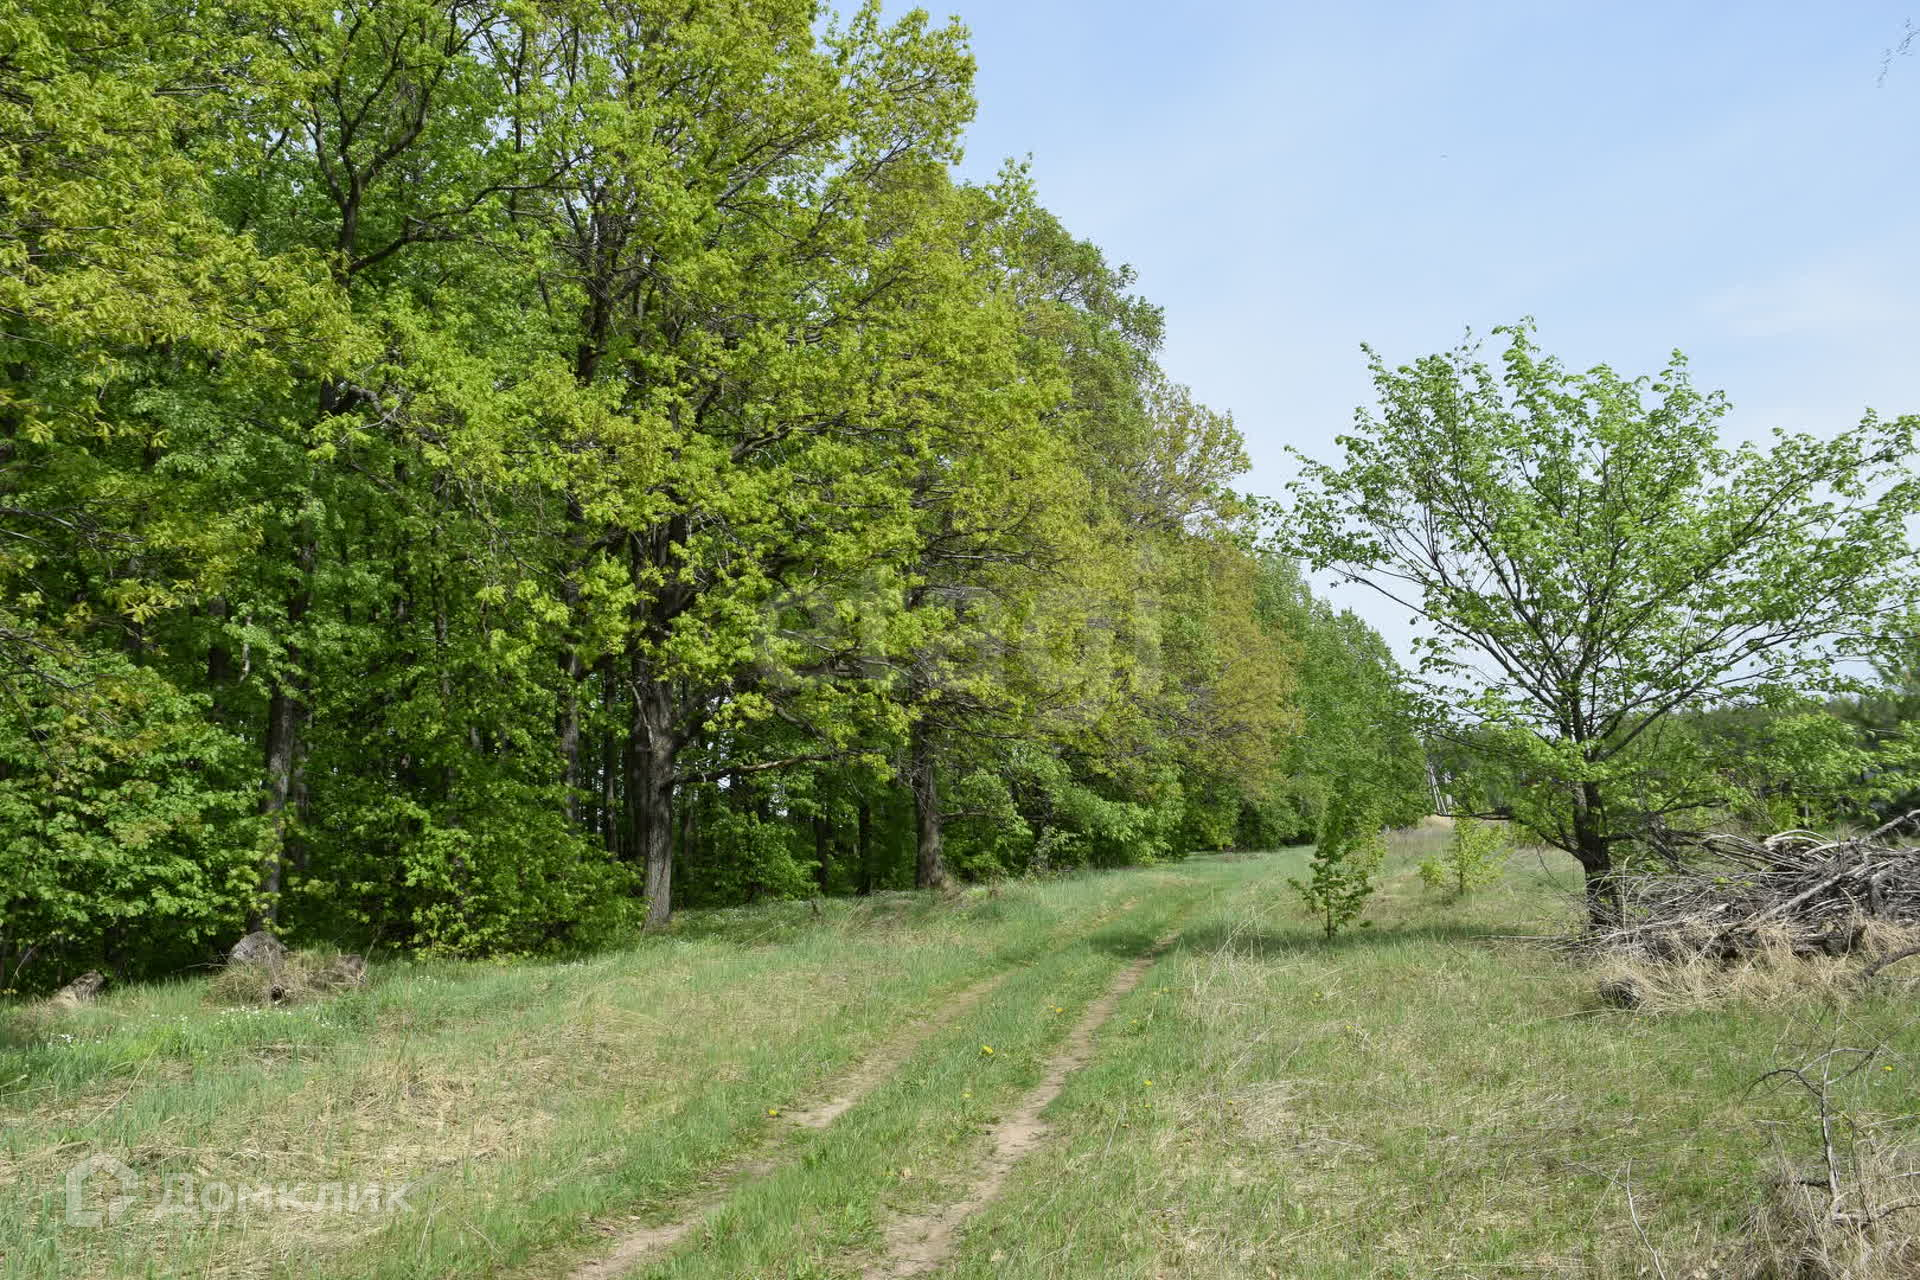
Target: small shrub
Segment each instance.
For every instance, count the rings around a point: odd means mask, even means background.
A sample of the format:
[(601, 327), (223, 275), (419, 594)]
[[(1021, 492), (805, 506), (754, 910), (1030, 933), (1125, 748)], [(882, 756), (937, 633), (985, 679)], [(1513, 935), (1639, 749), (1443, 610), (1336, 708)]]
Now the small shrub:
[(1503, 825), (1463, 817), (1456, 821), (1451, 837), (1443, 851), (1422, 861), (1417, 868), (1421, 880), (1433, 889), (1446, 892), (1455, 899), (1498, 881), (1504, 873), (1512, 848), (1511, 832)]
[(1309, 863), (1310, 873), (1308, 880), (1289, 879), (1309, 912), (1319, 920), (1329, 939), (1358, 919), (1375, 888), (1373, 877), (1386, 856), (1386, 844), (1378, 822), (1370, 810), (1338, 796), (1328, 807), (1317, 845)]

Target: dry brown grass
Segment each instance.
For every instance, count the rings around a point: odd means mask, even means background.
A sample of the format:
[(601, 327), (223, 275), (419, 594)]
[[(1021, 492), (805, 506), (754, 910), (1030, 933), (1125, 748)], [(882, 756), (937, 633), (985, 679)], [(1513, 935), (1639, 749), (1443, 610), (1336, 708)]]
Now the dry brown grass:
[(1727, 1272), (1744, 1280), (1896, 1280), (1920, 1275), (1920, 1149), (1867, 1137), (1855, 1143), (1848, 1167), (1829, 1185), (1826, 1169), (1805, 1169), (1782, 1159), (1767, 1190), (1766, 1198), (1749, 1223), (1746, 1247)]
[[(1718, 953), (1718, 932), (1703, 927), (1694, 935), (1675, 935), (1666, 955), (1658, 959), (1642, 953), (1602, 951), (1593, 958), (1590, 967), (1599, 988), (1632, 991), (1637, 1008), (1650, 1012), (1678, 1012), (1731, 1003), (1763, 1003), (1809, 999), (1849, 1003), (1867, 991), (1861, 975), (1874, 959), (1920, 943), (1920, 927), (1861, 919), (1854, 953), (1846, 955), (1809, 954), (1797, 935), (1786, 926), (1756, 931), (1750, 949), (1732, 958)], [(1920, 956), (1913, 961), (1888, 968), (1873, 984), (1878, 992), (1920, 993)]]
[(207, 1000), (223, 1006), (289, 1004), (325, 998), (366, 985), (367, 965), (361, 957), (327, 948), (292, 950), (275, 963), (234, 963), (222, 968), (207, 985)]

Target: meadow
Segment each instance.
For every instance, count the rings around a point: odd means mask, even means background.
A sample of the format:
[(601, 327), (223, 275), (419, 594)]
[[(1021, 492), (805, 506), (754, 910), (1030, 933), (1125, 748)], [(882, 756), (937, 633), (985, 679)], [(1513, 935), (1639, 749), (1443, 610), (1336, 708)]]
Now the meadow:
[[(0, 1054), (0, 1276), (35, 1276), (984, 1277), (1706, 1276), (1760, 1274), (1783, 1226), (1754, 1216), (1778, 1196), (1780, 1171), (1820, 1174), (1822, 1131), (1808, 1092), (1764, 1075), (1847, 1046), (1873, 1049), (1872, 1063), (1827, 1091), (1842, 1140), (1890, 1151), (1913, 1129), (1919, 1039), (1910, 982), (1854, 994), (1827, 983), (1800, 995), (1730, 974), (1724, 991), (1673, 1007), (1624, 1012), (1599, 1000), (1596, 970), (1541, 940), (1570, 926), (1577, 869), (1557, 855), (1523, 852), (1500, 883), (1457, 903), (1421, 884), (1413, 868), (1440, 833), (1397, 836), (1365, 927), (1328, 942), (1293, 900), (1304, 852), (1220, 856), (935, 894), (902, 893), (687, 914), (670, 934), (571, 962), (377, 962), (367, 989), (295, 1007), (226, 1007), (205, 978), (126, 988), (78, 1010), (12, 1005)], [(64, 1174), (95, 1151), (125, 1162), (138, 1184), (113, 1222), (70, 1224)], [(330, 1183), (348, 1189), (305, 1208), (244, 1190), (287, 1186), (310, 1202)], [(363, 1186), (406, 1188), (392, 1210), (352, 1199)], [(114, 1187), (92, 1179), (82, 1205), (103, 1210)]]

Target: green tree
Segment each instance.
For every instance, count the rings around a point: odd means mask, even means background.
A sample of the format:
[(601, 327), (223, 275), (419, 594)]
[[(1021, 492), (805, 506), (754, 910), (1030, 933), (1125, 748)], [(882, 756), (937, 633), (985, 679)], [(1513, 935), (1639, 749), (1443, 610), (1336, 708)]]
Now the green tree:
[(1723, 447), (1716, 435), (1725, 400), (1693, 389), (1679, 355), (1659, 378), (1625, 379), (1604, 366), (1574, 374), (1537, 350), (1525, 325), (1498, 330), (1508, 341), (1500, 371), (1487, 368), (1472, 345), (1395, 368), (1368, 351), (1380, 408), (1359, 414), (1340, 465), (1306, 461), (1290, 507), (1280, 513), (1279, 542), (1290, 551), (1404, 604), (1429, 625), (1419, 644), (1421, 674), (1436, 710), (1454, 723), (1488, 723), (1509, 764), (1536, 781), (1523, 820), (1540, 836), (1574, 855), (1585, 870), (1594, 920), (1610, 918), (1609, 878), (1620, 852), (1653, 819), (1702, 802), (1701, 788), (1664, 768), (1661, 733), (1675, 715), (1740, 699), (1765, 700), (1844, 683), (1838, 660), (1871, 651), (1874, 633), (1913, 590), (1904, 524), (1920, 489), (1908, 468), (1918, 419), (1866, 422), (1829, 440), (1778, 432), (1766, 446)]
[(1329, 940), (1358, 919), (1376, 888), (1374, 877), (1386, 855), (1386, 844), (1376, 813), (1364, 800), (1345, 790), (1335, 792), (1323, 817), (1317, 842), (1310, 858), (1308, 879), (1289, 879), (1310, 914), (1317, 918)]
[(1457, 819), (1443, 852), (1422, 860), (1418, 867), (1420, 879), (1431, 888), (1448, 892), (1455, 899), (1462, 898), (1476, 889), (1497, 882), (1503, 873), (1511, 852), (1511, 832), (1502, 826), (1464, 815)]
[(1157, 368), (1160, 317), (1121, 269), (1046, 213), (1017, 166), (986, 187), (950, 175), (973, 94), (963, 31), (868, 4), (841, 19), (808, 0), (569, 0), (533, 7), (422, 0), (255, 6), (0, 0), (0, 910), (7, 966), (163, 968), (206, 958), (243, 926), (463, 952), (507, 953), (583, 946), (673, 910), (678, 849), (689, 902), (888, 886), (960, 875), (1166, 857), (1233, 838), (1250, 798), (1281, 789), (1301, 646), (1292, 620), (1265, 612), (1238, 431)]
[(1876, 680), (1870, 688), (1834, 703), (1832, 711), (1854, 726), (1870, 756), (1866, 772), (1878, 791), (1871, 798), (1878, 816), (1883, 820), (1920, 809), (1920, 761), (1914, 757), (1920, 749), (1920, 616), (1911, 616), (1897, 629), (1907, 637), (1876, 663)]
[(1269, 555), (1262, 561), (1259, 614), (1294, 650), (1300, 683), (1293, 703), (1298, 727), (1287, 743), (1280, 767), (1286, 779), (1273, 798), (1276, 822), (1292, 837), (1313, 838), (1336, 794), (1344, 792), (1367, 806), (1388, 826), (1407, 826), (1432, 810), (1424, 749), (1416, 731), (1415, 708), (1399, 666), (1382, 638), (1351, 610), (1337, 611), (1313, 595), (1295, 562)]

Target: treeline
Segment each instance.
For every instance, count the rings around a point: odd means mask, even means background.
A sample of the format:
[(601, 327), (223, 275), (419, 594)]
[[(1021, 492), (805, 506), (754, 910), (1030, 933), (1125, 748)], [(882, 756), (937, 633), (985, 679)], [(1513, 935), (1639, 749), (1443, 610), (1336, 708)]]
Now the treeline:
[[(1897, 653), (1851, 676), (1862, 691), (1831, 697), (1785, 698), (1774, 704), (1724, 705), (1677, 716), (1647, 740), (1636, 797), (1667, 825), (1696, 829), (1743, 829), (1765, 834), (1795, 829), (1825, 831), (1872, 828), (1920, 809), (1920, 638), (1913, 638)], [(1475, 812), (1491, 811), (1548, 826), (1543, 772), (1528, 766), (1509, 735), (1484, 724), (1430, 737), (1428, 746), (1439, 804)]]
[(963, 31), (866, 9), (842, 22), (803, 0), (501, 4), (432, 0), (267, 5), (35, 0), (0, 24), (0, 957), (6, 986), (41, 987), (88, 966), (151, 972), (197, 961), (247, 927), (475, 953), (590, 945), (686, 904), (873, 889), (1272, 843), (1308, 835), (1347, 774), (1393, 787), (1385, 813), (1424, 811), (1425, 766), (1378, 637), (1313, 600), (1290, 564), (1256, 555), (1236, 429), (1158, 371), (1161, 318), (1122, 270), (1047, 214), (1017, 167), (980, 186), (950, 176), (972, 91)]

